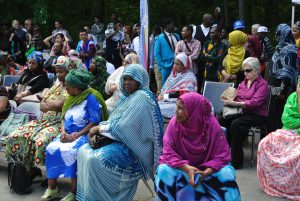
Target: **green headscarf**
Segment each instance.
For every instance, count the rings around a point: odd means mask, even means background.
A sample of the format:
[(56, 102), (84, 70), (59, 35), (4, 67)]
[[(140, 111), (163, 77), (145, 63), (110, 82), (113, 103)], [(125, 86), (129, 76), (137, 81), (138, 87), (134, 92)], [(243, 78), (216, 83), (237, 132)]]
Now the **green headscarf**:
[(102, 107), (102, 121), (104, 121), (108, 119), (107, 111), (107, 107), (104, 100), (102, 96), (99, 92), (92, 88), (88, 88), (78, 95), (76, 96), (70, 96), (70, 95), (65, 99), (64, 104), (62, 110), (62, 116), (61, 114), (62, 119), (63, 119), (66, 112), (73, 106), (79, 104), (86, 99), (89, 94), (93, 94), (101, 105)]
[(85, 89), (88, 88), (88, 87), (91, 82), (93, 78), (90, 72), (86, 70), (78, 69), (73, 69), (69, 71), (69, 72), (65, 78), (65, 82), (70, 86), (76, 87), (81, 89)]
[(96, 70), (94, 74), (94, 80), (90, 85), (90, 86), (98, 91), (103, 95), (104, 99), (110, 98), (106, 95), (105, 90), (105, 88), (106, 82), (110, 74), (107, 71), (106, 65), (106, 61), (103, 57), (99, 56), (98, 56), (91, 62), (95, 62), (96, 64)]
[(288, 98), (283, 111), (282, 118), (283, 128), (289, 130), (295, 129), (299, 135), (300, 133), (300, 115), (298, 109), (298, 97), (296, 93), (297, 92), (293, 92)]

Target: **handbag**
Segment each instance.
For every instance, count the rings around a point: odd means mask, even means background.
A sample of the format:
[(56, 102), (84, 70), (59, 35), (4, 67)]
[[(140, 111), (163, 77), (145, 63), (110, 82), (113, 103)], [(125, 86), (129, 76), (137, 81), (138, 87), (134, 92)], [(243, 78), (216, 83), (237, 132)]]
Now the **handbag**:
[(112, 139), (102, 135), (99, 133), (96, 134), (91, 137), (88, 134), (89, 142), (90, 146), (94, 149), (97, 149), (107, 145), (110, 144), (116, 140), (114, 140)]
[(12, 160), (9, 162), (8, 167), (8, 184), (11, 190), (12, 190), (18, 194), (28, 194), (32, 192), (32, 187), (31, 189), (32, 183), (29, 174), (26, 168), (21, 161), (14, 160), (12, 156), (11, 158)]
[(240, 116), (238, 115), (242, 114), (242, 108), (234, 106), (224, 106), (223, 109), (223, 118), (231, 118), (236, 116)]
[[(36, 95), (43, 97), (44, 93), (45, 95), (49, 89), (47, 88), (46, 88), (42, 90), (44, 91), (38, 92), (38, 93), (23, 97), (20, 101), (21, 102), (40, 102)], [(40, 75), (31, 79), (31, 80), (24, 84), (18, 84), (17, 86), (17, 90), (16, 88), (15, 90), (16, 86), (14, 86), (14, 91), (16, 91), (14, 96), (23, 92), (27, 91), (32, 87), (28, 85), (38, 78), (42, 76)], [(13, 83), (13, 85), (17, 85), (14, 83)], [(23, 78), (23, 79), (24, 80), (26, 77)]]
[[(242, 108), (236, 106), (232, 106), (226, 105), (223, 108), (223, 118), (230, 118), (241, 115), (242, 113)], [(234, 87), (230, 87), (226, 89), (221, 96), (221, 99), (228, 100), (234, 101), (233, 100), (235, 99), (237, 92), (237, 91)]]

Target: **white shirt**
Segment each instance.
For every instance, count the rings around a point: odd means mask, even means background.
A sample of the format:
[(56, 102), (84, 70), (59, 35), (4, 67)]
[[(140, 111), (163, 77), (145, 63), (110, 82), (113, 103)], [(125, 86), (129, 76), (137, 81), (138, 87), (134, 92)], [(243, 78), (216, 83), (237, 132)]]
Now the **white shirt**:
[(205, 36), (207, 36), (210, 30), (210, 27), (204, 27), (203, 23), (202, 25), (201, 23), (201, 28)]
[(98, 44), (97, 38), (92, 34), (88, 34), (88, 37), (91, 37), (95, 45)]
[[(201, 24), (200, 26), (205, 36), (207, 36), (210, 30), (210, 27), (207, 27), (207, 28), (203, 26), (205, 25)], [(196, 26), (193, 26), (193, 31), (192, 36), (194, 39), (196, 32)]]
[[(119, 30), (119, 32), (115, 34), (112, 38), (113, 41), (122, 41), (123, 40), (123, 36), (121, 32)], [(105, 36), (106, 38), (110, 36), (111, 34), (115, 32), (114, 29), (107, 29), (105, 32)]]
[(115, 67), (112, 63), (106, 62), (106, 65), (107, 71), (110, 75), (111, 74), (115, 71)]
[(170, 40), (173, 40), (174, 48), (174, 52), (176, 48), (177, 41), (176, 36), (175, 38), (174, 34), (169, 33), (165, 31), (165, 32), (169, 39), (170, 44), (172, 45), (172, 41)]
[(138, 55), (139, 53), (139, 36), (136, 36), (133, 40), (131, 49), (133, 49)]

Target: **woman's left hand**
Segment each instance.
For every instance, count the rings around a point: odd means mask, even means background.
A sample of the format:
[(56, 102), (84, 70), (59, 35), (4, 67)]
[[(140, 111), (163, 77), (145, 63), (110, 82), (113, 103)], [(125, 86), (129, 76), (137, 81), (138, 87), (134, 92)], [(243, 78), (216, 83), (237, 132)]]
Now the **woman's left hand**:
[(200, 180), (202, 180), (206, 177), (212, 174), (213, 173), (213, 169), (211, 168), (207, 168), (203, 171), (200, 170), (198, 173), (199, 173), (201, 177), (200, 176)]
[(236, 106), (236, 102), (232, 100), (227, 100), (229, 99), (226, 100), (222, 99), (222, 100), (224, 104), (224, 105), (229, 106)]
[(78, 136), (77, 137), (77, 132), (74, 132), (74, 133), (66, 135), (65, 138), (66, 141), (68, 142), (72, 142), (76, 140)]
[(19, 101), (24, 97), (22, 93), (18, 94), (14, 97), (14, 99), (17, 103)]

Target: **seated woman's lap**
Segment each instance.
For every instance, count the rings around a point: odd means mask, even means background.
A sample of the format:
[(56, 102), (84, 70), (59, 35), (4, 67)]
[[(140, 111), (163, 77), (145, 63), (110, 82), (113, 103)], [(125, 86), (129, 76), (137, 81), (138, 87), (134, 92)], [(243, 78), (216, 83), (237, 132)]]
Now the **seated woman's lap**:
[(102, 166), (106, 168), (111, 168), (118, 172), (122, 174), (136, 174), (140, 172), (141, 174), (141, 168), (139, 162), (137, 158), (131, 150), (124, 144), (120, 142), (115, 142), (108, 145), (107, 145), (95, 150), (91, 148), (89, 144), (84, 145), (81, 149), (86, 151), (89, 155), (88, 160), (90, 164), (94, 167), (100, 167)]
[(190, 184), (189, 186), (189, 178), (187, 173), (176, 168), (173, 168), (165, 164), (161, 164), (163, 165), (158, 166), (156, 173), (155, 186), (156, 186), (158, 195), (163, 194), (164, 196), (168, 192), (175, 196), (176, 193), (176, 198), (180, 200), (180, 198), (186, 198), (182, 200), (186, 200), (187, 198), (194, 199), (206, 196), (209, 198), (213, 197), (217, 198), (220, 192), (224, 193), (224, 198), (230, 198), (239, 197), (239, 193), (237, 185), (235, 181), (236, 176), (233, 167), (229, 165), (226, 166), (217, 172), (203, 179), (199, 184), (195, 190)]

